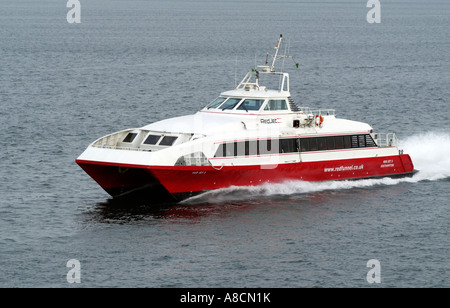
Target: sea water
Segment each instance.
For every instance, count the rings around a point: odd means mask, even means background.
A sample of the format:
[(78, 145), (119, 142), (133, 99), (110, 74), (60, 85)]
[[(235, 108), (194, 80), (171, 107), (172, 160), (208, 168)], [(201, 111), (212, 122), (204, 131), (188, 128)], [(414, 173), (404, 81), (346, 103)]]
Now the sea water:
[[(368, 23), (366, 1), (326, 2), (298, 1), (81, 1), (81, 23), (68, 24), (66, 1), (4, 1), (1, 6), (0, 31), (0, 165), (0, 287), (393, 287), (450, 287), (449, 269), (450, 173), (449, 51), (450, 5), (447, 1), (381, 1), (381, 23)], [(160, 205), (116, 203), (76, 165), (75, 160), (94, 139), (119, 130), (140, 126), (166, 118), (194, 113), (214, 99), (220, 92), (232, 89), (250, 68), (265, 61), (266, 53), (272, 52), (280, 33), (299, 67), (286, 60), (285, 68), (291, 75), (291, 94), (298, 105), (314, 108), (335, 108), (337, 117), (359, 120), (371, 124), (376, 132), (395, 132), (400, 140), (400, 148), (410, 155), (418, 172), (413, 177), (315, 183), (296, 181), (242, 188), (230, 187), (196, 196), (179, 204)], [(379, 282), (369, 283), (370, 259), (380, 263)]]

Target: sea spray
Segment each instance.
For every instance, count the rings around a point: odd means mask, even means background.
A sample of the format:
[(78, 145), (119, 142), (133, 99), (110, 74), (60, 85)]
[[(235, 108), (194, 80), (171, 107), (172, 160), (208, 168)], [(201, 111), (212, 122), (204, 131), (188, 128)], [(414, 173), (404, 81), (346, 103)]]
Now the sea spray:
[(437, 180), (450, 177), (450, 133), (438, 132), (429, 132), (418, 135), (415, 135), (405, 139), (400, 145), (404, 152), (410, 154), (412, 160), (415, 168), (420, 171), (414, 176), (414, 181), (429, 180)]

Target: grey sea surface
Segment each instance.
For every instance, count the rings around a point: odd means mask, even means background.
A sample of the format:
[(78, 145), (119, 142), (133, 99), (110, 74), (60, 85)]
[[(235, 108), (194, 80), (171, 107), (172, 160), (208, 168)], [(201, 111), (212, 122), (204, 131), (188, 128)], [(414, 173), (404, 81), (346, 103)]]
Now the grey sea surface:
[[(445, 0), (419, 1), (381, 1), (381, 24), (368, 24), (366, 1), (208, 1), (154, 0), (81, 1), (81, 23), (68, 24), (66, 1), (47, 0), (33, 1), (0, 1), (0, 287), (282, 287), (449, 287), (450, 160), (450, 2)], [(138, 127), (166, 118), (195, 113), (224, 91), (232, 89), (252, 66), (263, 63), (267, 52), (272, 52), (280, 33), (289, 45), (289, 52), (300, 64), (299, 70), (288, 60), (284, 66), (291, 75), (291, 95), (299, 106), (336, 109), (337, 117), (359, 120), (371, 124), (377, 132), (396, 132), (402, 149), (411, 155), (418, 173), (411, 178), (312, 183), (298, 181), (243, 188), (229, 188), (207, 193), (178, 204), (162, 205), (116, 203), (86, 174), (76, 165), (75, 160), (92, 141), (107, 134), (127, 128)], [(369, 283), (367, 262), (374, 258), (381, 263), (381, 283)], [(80, 265), (80, 283), (69, 283), (67, 261), (77, 259)]]

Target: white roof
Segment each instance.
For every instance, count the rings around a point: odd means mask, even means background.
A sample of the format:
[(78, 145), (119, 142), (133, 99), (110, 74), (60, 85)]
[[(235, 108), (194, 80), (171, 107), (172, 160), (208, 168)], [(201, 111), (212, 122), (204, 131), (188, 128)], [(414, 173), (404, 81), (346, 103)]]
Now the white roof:
[(181, 133), (202, 134), (206, 135), (222, 131), (228, 131), (244, 129), (242, 121), (254, 119), (254, 116), (241, 115), (237, 118), (235, 115), (225, 114), (205, 113), (199, 112), (195, 114), (183, 116), (167, 119), (153, 123), (143, 127), (141, 129), (163, 132)]
[(262, 86), (260, 90), (253, 90), (253, 89), (248, 91), (244, 90), (232, 90), (223, 92), (219, 95), (228, 97), (257, 98), (272, 98), (276, 99), (281, 98), (286, 98), (290, 96), (290, 92), (288, 91), (269, 90)]

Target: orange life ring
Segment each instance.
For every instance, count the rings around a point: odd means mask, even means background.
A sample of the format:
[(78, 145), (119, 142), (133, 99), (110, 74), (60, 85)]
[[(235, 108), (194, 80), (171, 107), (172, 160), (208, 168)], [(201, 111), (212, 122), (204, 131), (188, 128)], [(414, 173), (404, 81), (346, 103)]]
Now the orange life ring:
[(316, 115), (315, 118), (315, 125), (321, 127), (322, 127), (322, 125), (324, 121), (324, 120), (323, 116), (319, 115)]

